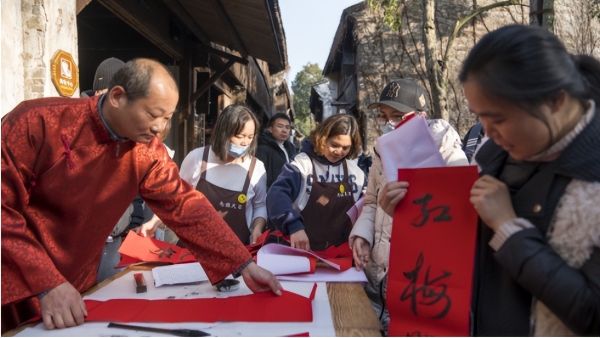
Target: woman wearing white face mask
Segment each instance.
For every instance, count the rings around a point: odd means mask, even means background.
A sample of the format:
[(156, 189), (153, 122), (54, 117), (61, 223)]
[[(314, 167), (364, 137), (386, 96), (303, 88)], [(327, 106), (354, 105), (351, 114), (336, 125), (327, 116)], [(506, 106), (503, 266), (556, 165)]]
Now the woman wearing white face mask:
[(258, 121), (250, 109), (242, 105), (230, 105), (222, 111), (216, 122), (211, 139), (211, 145), (193, 150), (187, 155), (182, 164), (180, 174), (182, 178), (204, 194), (244, 244), (254, 243), (256, 239), (262, 232), (266, 223), (267, 214), (266, 207), (266, 174), (263, 163), (254, 157), (257, 145)]

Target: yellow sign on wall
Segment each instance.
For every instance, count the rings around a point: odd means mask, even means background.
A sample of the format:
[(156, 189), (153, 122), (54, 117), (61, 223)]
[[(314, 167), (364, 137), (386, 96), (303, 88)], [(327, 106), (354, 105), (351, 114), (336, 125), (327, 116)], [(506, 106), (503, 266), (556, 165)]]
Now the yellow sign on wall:
[(71, 54), (59, 49), (52, 58), (51, 63), (51, 78), (54, 85), (60, 96), (72, 97), (79, 84), (79, 79), (78, 68)]

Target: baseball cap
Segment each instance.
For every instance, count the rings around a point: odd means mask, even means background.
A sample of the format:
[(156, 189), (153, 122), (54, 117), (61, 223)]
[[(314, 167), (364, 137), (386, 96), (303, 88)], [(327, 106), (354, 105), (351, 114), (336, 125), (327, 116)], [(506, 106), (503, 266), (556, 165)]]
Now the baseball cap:
[(95, 92), (99, 90), (107, 89), (110, 81), (115, 73), (122, 67), (124, 66), (124, 62), (116, 58), (111, 57), (103, 61), (98, 67), (95, 74), (93, 85), (93, 91)]
[(424, 88), (413, 81), (405, 79), (399, 79), (391, 82), (385, 87), (381, 93), (379, 101), (369, 105), (367, 109), (372, 109), (379, 108), (381, 104), (389, 106), (401, 112), (405, 113), (415, 111), (423, 111), (427, 112), (429, 108), (427, 101), (427, 94)]

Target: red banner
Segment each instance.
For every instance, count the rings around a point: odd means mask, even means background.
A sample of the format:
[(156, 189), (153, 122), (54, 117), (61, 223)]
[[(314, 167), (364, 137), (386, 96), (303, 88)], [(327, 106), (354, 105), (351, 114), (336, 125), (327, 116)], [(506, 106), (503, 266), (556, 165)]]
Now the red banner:
[(248, 295), (222, 298), (172, 299), (156, 300), (134, 299), (113, 299), (105, 301), (85, 300), (86, 307), (88, 314), (84, 320), (88, 322), (94, 321), (143, 322), (162, 322), (167, 323), (190, 322), (215, 322), (219, 321), (232, 322), (313, 322), (312, 303), (316, 293), (317, 284), (313, 284), (313, 289), (309, 298), (290, 292), (282, 290), (282, 296), (276, 296), (271, 291), (260, 292)]
[(398, 173), (399, 181), (409, 181), (409, 187), (406, 195), (396, 208), (393, 221), (386, 302), (390, 317), (389, 336), (469, 336), (469, 316), (471, 304), (472, 283), (478, 215), (469, 200), (471, 188), (478, 177), (476, 166), (460, 167), (429, 168), (419, 169), (399, 169)]

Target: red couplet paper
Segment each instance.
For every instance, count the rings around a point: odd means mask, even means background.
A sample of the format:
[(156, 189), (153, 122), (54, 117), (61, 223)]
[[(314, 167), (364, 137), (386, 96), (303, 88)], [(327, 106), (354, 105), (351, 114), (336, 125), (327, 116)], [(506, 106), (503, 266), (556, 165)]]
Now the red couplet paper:
[(406, 195), (396, 208), (393, 219), (386, 302), (390, 317), (389, 336), (469, 336), (469, 317), (471, 302), (472, 283), (478, 214), (469, 201), (471, 188), (478, 177), (476, 166), (460, 167), (429, 168), (419, 169), (400, 169), (398, 173), (399, 181), (409, 181), (409, 187)]
[(153, 322), (175, 323), (180, 322), (305, 322), (313, 322), (312, 301), (316, 293), (317, 284), (314, 284), (312, 292), (309, 298), (282, 290), (282, 296), (277, 296), (270, 292), (261, 292), (249, 295), (225, 298), (172, 299), (158, 300), (130, 299), (114, 299), (106, 301), (85, 300), (86, 307), (88, 314), (86, 321)]
[(122, 255), (121, 260), (117, 267), (124, 267), (133, 264), (145, 262), (160, 262), (173, 264), (197, 262), (197, 260), (188, 249), (179, 247), (173, 244), (151, 238), (138, 235), (133, 231), (130, 231), (118, 251)]

